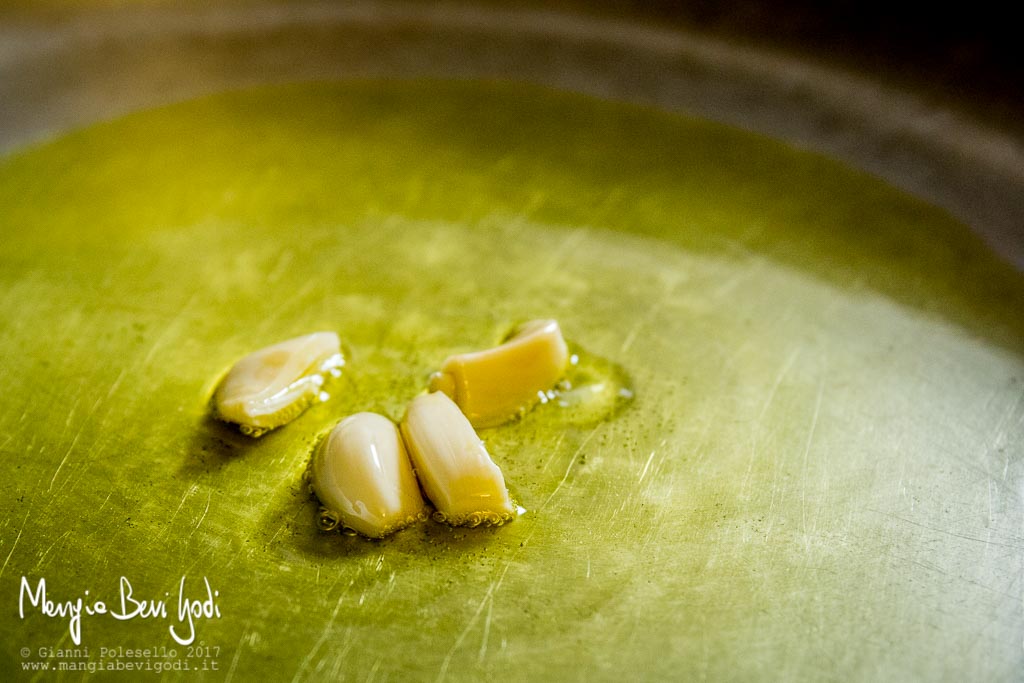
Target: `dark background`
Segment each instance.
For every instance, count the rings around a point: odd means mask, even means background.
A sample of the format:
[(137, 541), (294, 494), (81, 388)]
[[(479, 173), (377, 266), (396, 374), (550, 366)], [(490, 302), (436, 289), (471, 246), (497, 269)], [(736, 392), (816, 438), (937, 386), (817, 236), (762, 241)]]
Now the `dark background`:
[[(1022, 26), (1011, 13), (1018, 4), (983, 0), (948, 4), (900, 0), (835, 0), (827, 3), (802, 0), (518, 0), (442, 0), (451, 3), (516, 6), (610, 16), (637, 21), (674, 25), (719, 37), (777, 49), (867, 73), (884, 82), (925, 92), (987, 117), (996, 117), (1000, 124), (1024, 131), (1024, 58), (1022, 54)], [(0, 20), (26, 11), (35, 16), (59, 16), (91, 8), (130, 5), (208, 5), (210, 0), (0, 0)], [(266, 0), (218, 0), (228, 4), (260, 4)], [(433, 5), (435, 0), (403, 0)]]
[(590, 2), (576, 0), (571, 3), (575, 9), (634, 16), (642, 20), (676, 24), (720, 36), (810, 55), (828, 62), (881, 76), (885, 80), (919, 88), (958, 100), (968, 108), (981, 109), (1013, 123), (1024, 110), (1024, 72), (1022, 54), (1022, 25), (1011, 16), (1012, 3), (979, 2), (950, 4), (869, 0), (826, 2), (811, 2), (804, 0), (735, 0), (727, 3), (708, 0), (626, 0)]

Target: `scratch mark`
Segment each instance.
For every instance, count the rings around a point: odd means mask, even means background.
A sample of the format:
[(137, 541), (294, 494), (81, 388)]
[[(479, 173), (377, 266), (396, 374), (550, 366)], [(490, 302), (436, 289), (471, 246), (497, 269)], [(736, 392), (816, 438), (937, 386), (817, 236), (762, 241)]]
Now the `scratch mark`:
[(997, 497), (997, 490), (998, 488), (995, 482), (990, 479), (988, 482), (988, 516), (987, 525), (991, 534), (992, 527), (996, 525), (995, 504), (995, 500)]
[(291, 682), (296, 683), (302, 674), (307, 668), (312, 660), (312, 658), (332, 633), (333, 627), (336, 620), (342, 604), (347, 594), (347, 589), (339, 598), (328, 623), (322, 631), (320, 638), (316, 641), (311, 649), (300, 664)]
[(552, 252), (552, 255), (542, 272), (541, 276), (533, 279), (533, 282), (546, 286), (549, 285), (550, 276), (557, 271), (559, 264), (563, 262), (568, 254), (574, 252), (577, 244), (582, 240), (585, 235), (583, 229), (575, 229), (568, 234)]
[[(100, 406), (111, 397), (120, 385), (127, 372), (127, 367), (122, 369), (105, 396), (97, 398), (82, 422), (73, 439), (55, 471), (47, 488), (47, 492), (52, 491), (55, 482), (59, 474), (78, 442), (87, 425), (91, 423)], [(70, 426), (80, 401), (81, 394), (78, 395), (65, 423), (65, 433)]]
[(620, 349), (620, 353), (627, 353), (635, 341), (640, 331), (646, 326), (652, 322), (665, 304), (672, 299), (675, 290), (682, 278), (677, 274), (666, 283), (665, 288), (661, 296), (653, 302), (644, 316), (636, 322), (627, 334)]
[(112, 384), (105, 397), (104, 400), (109, 400), (119, 387), (122, 381), (127, 373), (127, 368), (123, 368), (119, 374)]
[[(56, 479), (81, 435), (82, 429), (79, 429), (78, 433), (76, 434), (57, 467), (52, 477), (46, 492), (51, 492)], [(63, 438), (74, 419), (74, 417), (81, 399), (81, 387), (75, 401), (68, 413), (65, 423), (64, 429), (61, 436)]]
[[(62, 649), (68, 638), (70, 632), (68, 629), (61, 637), (52, 647), (52, 649), (57, 650)], [(38, 681), (43, 679), (43, 675), (44, 671), (42, 670), (34, 675), (30, 680), (33, 681)]]
[(372, 666), (365, 679), (366, 683), (372, 683), (375, 679), (378, 671), (383, 661), (383, 656), (376, 658)]
[(280, 305), (272, 311), (268, 311), (262, 318), (261, 324), (257, 328), (261, 333), (269, 329), (278, 322), (285, 313), (292, 308), (304, 305), (309, 294), (313, 291), (318, 282), (312, 279), (305, 282), (305, 284), (290, 296)]
[[(764, 268), (764, 260), (756, 256), (746, 247), (741, 242), (739, 252), (750, 263), (750, 267), (740, 269), (737, 273), (715, 289), (711, 296), (715, 299), (721, 299), (728, 295), (742, 283), (750, 280)], [(754, 228), (740, 239), (749, 244), (748, 240), (763, 232), (763, 228)]]
[(975, 586), (999, 596), (1015, 600), (1019, 597), (1009, 593), (964, 576), (954, 576), (945, 571), (940, 567), (934, 564), (913, 559), (907, 558), (905, 561), (929, 571), (937, 573), (945, 577), (951, 577), (961, 581)]
[[(488, 606), (488, 616), (484, 628), (484, 637), (478, 657), (479, 660), (485, 655), (489, 633), (493, 604), (493, 599), (496, 592), (501, 586), (510, 568), (517, 558), (522, 549), (526, 547), (532, 538), (533, 531), (524, 540), (513, 556), (505, 564), (497, 580), (491, 583), (466, 625), (454, 642), (443, 660), (436, 678), (437, 682), (443, 681), (446, 677), (455, 653), (459, 649), (474, 627), (483, 612), (484, 607)], [(541, 511), (545, 509), (567, 480), (572, 469), (579, 455), (600, 428), (600, 424), (594, 427), (572, 455), (562, 479), (538, 510)]]
[(567, 480), (571, 471), (576, 463), (579, 455), (597, 432), (601, 425), (599, 424), (594, 427), (573, 454), (569, 461), (567, 468), (562, 478), (555, 488), (542, 505), (540, 510), (545, 509), (550, 502), (560, 490)]
[(781, 367), (775, 379), (764, 404), (756, 421), (760, 423), (772, 403), (778, 389), (800, 355), (802, 351), (802, 347), (796, 347), (789, 355)]
[(276, 263), (266, 278), (268, 283), (274, 283), (278, 281), (293, 259), (293, 254), (291, 250), (284, 250), (279, 256)]
[(959, 533), (950, 530), (928, 525), (887, 512), (873, 509), (867, 509), (867, 511), (887, 516), (891, 518), (917, 527), (946, 535), (987, 545), (991, 545), (1008, 548), (1019, 551), (1024, 549), (1024, 545), (1003, 542), (980, 538)]
[(97, 510), (97, 513), (102, 512), (109, 500), (112, 495), (113, 491), (111, 490), (107, 495), (104, 500), (103, 502)]
[(767, 515), (769, 520), (764, 537), (766, 543), (773, 529), (775, 520), (774, 516), (774, 512), (776, 497), (780, 490), (779, 483), (779, 476), (778, 454), (776, 453), (773, 458), (773, 476), (771, 488), (771, 493)]
[(46, 558), (53, 548), (70, 534), (72, 530), (68, 530), (51, 543), (47, 549), (41, 554), (33, 570), (34, 571), (38, 570), (43, 567)]
[(640, 474), (638, 479), (638, 483), (642, 483), (646, 476), (650, 468), (652, 462), (655, 455), (655, 451), (652, 451), (649, 456)]
[(801, 477), (801, 507), (802, 529), (806, 540), (807, 535), (806, 510), (807, 468), (809, 455), (812, 445), (820, 412), (824, 387), (824, 373), (822, 373), (819, 384), (814, 410), (802, 460)]
[(494, 599), (490, 599), (488, 602), (488, 607), (486, 617), (485, 616), (481, 645), (478, 656), (478, 663), (482, 664), (485, 660), (489, 637), (490, 630), (493, 614)]
[(17, 546), (26, 525), (28, 517), (31, 511), (31, 508), (26, 514), (22, 524), (2, 567), (0, 567), (0, 576), (1, 578), (7, 567), (13, 553)]
[(753, 465), (757, 457), (758, 450), (757, 443), (758, 440), (756, 434), (752, 431), (750, 435), (750, 454), (748, 460), (748, 465), (740, 488), (741, 496), (744, 500), (749, 498), (750, 483), (753, 472)]
[(77, 442), (81, 432), (79, 432), (75, 437), (62, 458), (58, 466), (55, 470), (48, 485), (47, 492), (51, 491), (59, 473), (67, 461)]
[(189, 535), (189, 541), (192, 537), (199, 528), (205, 519), (209, 510), (212, 498), (212, 491), (210, 491), (208, 495), (208, 499), (204, 511), (196, 523), (192, 531)]
[(716, 299), (722, 299), (738, 286), (740, 282), (750, 277), (749, 275), (741, 270), (735, 274), (723, 283), (712, 292), (711, 298)]
[(485, 605), (489, 604), (495, 592), (501, 585), (514, 559), (514, 557), (505, 564), (498, 579), (491, 583), (474, 612), (446, 655), (440, 668), (436, 681), (440, 683), (446, 676), (455, 652), (460, 648), (465, 639), (476, 623)]
[(186, 314), (199, 297), (199, 293), (193, 293), (185, 305), (180, 308), (157, 338), (145, 357), (142, 362), (143, 367), (148, 366), (159, 349), (165, 345), (180, 322), (185, 318)]
[(279, 525), (272, 536), (268, 540), (264, 547), (265, 548), (271, 548), (281, 532), (289, 528), (289, 522), (294, 520), (296, 518), (294, 516), (287, 520), (286, 520)]
[(542, 472), (546, 472), (548, 468), (555, 458), (564, 440), (565, 431), (560, 432), (556, 441), (551, 451), (551, 455), (543, 467)]
[(192, 484), (184, 494), (179, 504), (166, 523), (161, 538), (166, 537), (170, 532), (172, 523), (182, 508), (188, 498), (196, 493), (199, 489), (198, 485)]
[(192, 484), (183, 496), (179, 504), (169, 520), (168, 519), (168, 524), (173, 521), (176, 516), (181, 509), (185, 502), (190, 496), (195, 494), (198, 489), (198, 485)]
[(239, 660), (243, 644), (247, 636), (247, 632), (243, 630), (243, 634), (240, 638), (234, 655), (225, 678), (225, 683), (229, 683), (232, 679)]
[[(1024, 392), (1020, 392), (1016, 397), (1013, 403), (1000, 419), (996, 431), (996, 436), (989, 444), (983, 457), (983, 460), (987, 460), (991, 455), (1000, 445), (1006, 441), (1006, 436), (1012, 427), (1007, 425), (1019, 408), (1024, 397)], [(1004, 465), (1002, 473), (1002, 481), (1005, 482), (1007, 478), (1010, 461), (1010, 455), (1008, 452), (1004, 459)], [(1022, 413), (1021, 418), (1017, 423), (1019, 425), (1024, 419), (1024, 413)]]

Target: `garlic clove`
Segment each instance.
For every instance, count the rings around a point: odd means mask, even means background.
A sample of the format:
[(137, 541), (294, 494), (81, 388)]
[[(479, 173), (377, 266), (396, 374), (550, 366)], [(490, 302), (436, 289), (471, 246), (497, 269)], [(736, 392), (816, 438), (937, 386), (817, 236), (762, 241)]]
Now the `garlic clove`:
[(336, 425), (318, 448), (312, 461), (311, 482), (313, 490), (325, 508), (327, 516), (335, 519), (342, 525), (368, 537), (379, 538), (426, 518), (426, 507), (398, 428), (390, 419), (374, 413), (363, 412), (349, 416)]
[(474, 427), (479, 428), (496, 426), (521, 415), (539, 401), (543, 393), (555, 386), (566, 370), (569, 360), (569, 350), (556, 320), (534, 320), (525, 324), (506, 342), (491, 349), (451, 356), (443, 363), (440, 371), (431, 376), (429, 391), (441, 391), (455, 401)]
[(311, 405), (327, 398), (322, 389), (328, 374), (339, 374), (344, 362), (337, 333), (331, 332), (318, 332), (285, 341), (251, 353), (235, 363), (221, 382), (214, 396), (215, 411), (219, 418), (239, 425), (244, 433), (257, 437), (294, 419)]
[(512, 520), (516, 515), (516, 509), (510, 497), (501, 471), (492, 460), (468, 420), (455, 403), (444, 393), (436, 392), (416, 397), (410, 402), (401, 425), (401, 431), (423, 490), (437, 509), (436, 519), (458, 526), (499, 525)]

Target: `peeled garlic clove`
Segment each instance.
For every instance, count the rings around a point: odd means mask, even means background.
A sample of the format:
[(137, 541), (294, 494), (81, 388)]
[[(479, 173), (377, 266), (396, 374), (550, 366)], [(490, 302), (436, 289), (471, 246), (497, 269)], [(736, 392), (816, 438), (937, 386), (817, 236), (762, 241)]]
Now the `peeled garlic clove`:
[(285, 341), (252, 353), (238, 361), (222, 380), (214, 396), (216, 413), (221, 419), (238, 424), (244, 433), (257, 437), (294, 419), (312, 404), (327, 398), (321, 391), (328, 373), (337, 374), (344, 363), (338, 336), (333, 332), (318, 332)]
[(522, 326), (508, 341), (492, 349), (452, 356), (445, 360), (440, 371), (432, 375), (429, 390), (443, 392), (455, 401), (475, 428), (496, 426), (522, 414), (540, 400), (542, 393), (552, 388), (564, 374), (569, 361), (569, 352), (556, 320), (534, 320)]
[(345, 526), (369, 537), (379, 538), (426, 518), (425, 504), (398, 428), (390, 419), (377, 414), (365, 412), (355, 414), (341, 421), (330, 433), (317, 449), (311, 467), (311, 485), (329, 515)]
[(467, 419), (456, 404), (444, 393), (437, 392), (416, 397), (409, 405), (400, 428), (422, 487), (437, 510), (436, 519), (455, 525), (500, 525), (515, 518), (516, 509), (509, 496), (501, 471), (492, 460)]

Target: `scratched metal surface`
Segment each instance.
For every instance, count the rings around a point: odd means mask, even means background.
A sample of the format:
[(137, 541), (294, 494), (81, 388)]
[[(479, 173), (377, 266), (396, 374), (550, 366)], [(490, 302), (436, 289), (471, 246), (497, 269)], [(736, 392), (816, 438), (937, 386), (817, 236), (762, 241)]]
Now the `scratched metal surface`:
[[(485, 97), (440, 83), (419, 91), (390, 86), (412, 122), (367, 123), (375, 86), (291, 92), (314, 123), (266, 93), (192, 109), (216, 122), (197, 153), (157, 132), (186, 114), (151, 114), (116, 132), (134, 134), (145, 158), (88, 145), (110, 140), (97, 131), (3, 167), (2, 402), (0, 446), (6, 471), (0, 514), (3, 668), (26, 678), (42, 647), (72, 648), (65, 620), (16, 615), (20, 577), (47, 578), (54, 598), (74, 599), (86, 590), (113, 603), (121, 575), (144, 597), (176, 596), (181, 575), (200, 596), (202, 575), (217, 589), (221, 618), (198, 624), (199, 642), (220, 649), (206, 678), (350, 679), (619, 678), (638, 672), (661, 679), (1019, 680), (1024, 669), (1024, 363), (1021, 278), (943, 214), (870, 180), (765, 141), (697, 123), (498, 86)], [(87, 122), (232, 86), (325, 77), (394, 75), (519, 76), (547, 85), (700, 113), (839, 157), (914, 192), (965, 221), (1011, 262), (1021, 260), (1018, 141), (945, 113), (922, 120), (925, 104), (877, 85), (666, 31), (540, 15), (430, 10), (367, 2), (342, 11), (324, 4), (180, 14), (167, 10), (88, 12), (66, 22), (20, 20), (3, 26), (1, 130), (8, 150)], [(618, 417), (593, 424), (563, 422), (544, 412), (486, 438), (531, 513), (499, 532), (457, 532), (430, 525), (381, 544), (317, 535), (300, 477), (313, 437), (344, 412), (373, 406), (396, 417), (426, 370), (465, 339), (481, 345), (541, 304), (590, 352), (622, 363), (633, 376), (638, 400)], [(318, 327), (341, 327), (354, 359), (347, 392), (255, 446), (204, 418), (202, 397), (219, 371), (252, 346)], [(84, 618), (83, 638), (95, 662), (101, 647), (177, 647), (175, 662), (203, 665), (168, 637), (169, 620)], [(248, 154), (237, 119), (265, 126), (261, 149)], [(541, 276), (520, 271), (536, 252), (547, 255)], [(436, 149), (421, 141), (442, 124), (452, 131)], [(383, 148), (395, 156), (374, 169), (360, 161)], [(285, 223), (300, 237), (283, 249), (274, 236)], [(326, 113), (336, 111), (361, 137), (336, 130)], [(52, 171), (53, 183), (33, 182), (32, 168)], [(342, 208), (315, 201), (327, 189)], [(112, 191), (103, 178), (135, 181)], [(474, 122), (469, 100), (491, 123)], [(753, 149), (764, 172), (748, 172)], [(779, 87), (760, 98), (762, 78)], [(348, 151), (323, 160), (318, 148)]]

